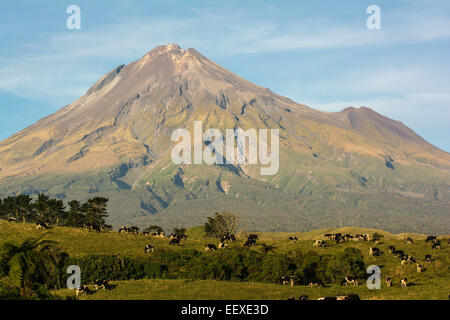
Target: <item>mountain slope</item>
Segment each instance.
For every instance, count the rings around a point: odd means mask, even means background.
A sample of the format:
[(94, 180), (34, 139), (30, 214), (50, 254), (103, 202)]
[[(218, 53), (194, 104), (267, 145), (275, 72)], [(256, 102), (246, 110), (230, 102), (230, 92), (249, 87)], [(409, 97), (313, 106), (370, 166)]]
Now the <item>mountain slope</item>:
[[(295, 102), (245, 80), (216, 64), (193, 49), (184, 50), (174, 44), (156, 48), (134, 63), (115, 68), (94, 84), (83, 97), (0, 143), (0, 195), (23, 192), (34, 194), (43, 191), (62, 198), (84, 198), (103, 194), (111, 198), (111, 220), (113, 224), (127, 223), (177, 225), (196, 225), (215, 210), (231, 210), (240, 213), (249, 228), (274, 231), (338, 226), (344, 222), (394, 231), (448, 231), (450, 227), (448, 207), (450, 200), (450, 155), (428, 143), (401, 123), (387, 118), (367, 108), (349, 108), (337, 113), (321, 112)], [(176, 166), (171, 161), (170, 152), (174, 144), (169, 138), (175, 129), (185, 128), (193, 132), (193, 121), (203, 121), (203, 129), (216, 128), (224, 131), (228, 128), (280, 129), (280, 169), (276, 176), (260, 176), (259, 165), (194, 165)]]

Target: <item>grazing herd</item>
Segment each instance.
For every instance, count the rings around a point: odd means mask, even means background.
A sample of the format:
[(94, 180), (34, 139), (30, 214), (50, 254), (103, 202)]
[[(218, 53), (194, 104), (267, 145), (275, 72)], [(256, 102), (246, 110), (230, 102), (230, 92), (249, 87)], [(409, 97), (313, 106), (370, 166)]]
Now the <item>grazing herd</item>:
[[(323, 239), (314, 240), (313, 247), (326, 247), (330, 245), (325, 241), (336, 241), (337, 244), (347, 241), (370, 241), (370, 237), (369, 234), (358, 234), (354, 235), (337, 233), (333, 234), (329, 233), (324, 235)], [(404, 250), (398, 250), (391, 244), (388, 249), (390, 254), (401, 261), (401, 266), (414, 263), (416, 266), (417, 273), (421, 273), (426, 270), (422, 264), (418, 263), (416, 258), (411, 255), (406, 254)], [(358, 295), (351, 295), (347, 296), (327, 297), (322, 297), (317, 300), (359, 300)], [(441, 243), (436, 236), (428, 236), (426, 239), (426, 243), (431, 243), (431, 249), (441, 249)], [(358, 280), (354, 277), (350, 276), (346, 276), (340, 285), (347, 286), (358, 286)], [(379, 249), (381, 248), (374, 247), (369, 247), (369, 256), (378, 257), (384, 253)], [(405, 276), (400, 279), (400, 286), (403, 288), (407, 288), (410, 284)], [(308, 286), (310, 288), (316, 288), (323, 287), (323, 283), (317, 282), (310, 282)], [(388, 276), (385, 279), (387, 287), (392, 287), (394, 283), (393, 278)], [(285, 285), (293, 283), (292, 278), (282, 277), (281, 283)], [(432, 254), (426, 254), (423, 260), (426, 263), (432, 263)], [(407, 237), (405, 241), (407, 245), (413, 245), (414, 241), (411, 237)], [(292, 236), (287, 239), (293, 243), (298, 243), (298, 238)], [(300, 296), (297, 300), (308, 300), (308, 296)], [(374, 244), (380, 244), (379, 239), (373, 239)], [(295, 297), (289, 297), (288, 300), (296, 300)], [(447, 239), (447, 243), (450, 244), (450, 239)]]
[[(433, 261), (431, 253), (427, 253), (420, 264), (416, 257), (409, 255), (403, 250), (397, 250), (394, 245), (389, 245), (388, 250), (391, 255), (400, 260), (400, 265), (403, 266), (411, 264), (415, 264), (417, 273), (422, 273), (426, 270), (423, 263), (429, 264)], [(324, 235), (323, 239), (314, 240), (313, 247), (326, 247), (330, 245), (326, 242), (335, 241), (337, 244), (348, 241), (370, 241), (370, 234), (356, 234), (356, 235), (336, 233), (332, 234), (330, 233)], [(134, 226), (128, 227), (123, 226), (119, 229), (119, 233), (139, 234), (169, 240), (169, 245), (175, 245), (187, 240), (187, 235), (174, 233), (166, 237), (162, 231), (153, 232), (151, 233), (147, 231), (140, 232), (139, 228)], [(228, 248), (231, 243), (236, 241), (236, 237), (232, 234), (227, 234), (220, 237), (218, 244), (207, 243), (204, 248), (205, 253), (222, 249)], [(91, 294), (98, 290), (110, 290), (111, 287), (106, 280), (95, 281), (95, 291), (93, 291), (86, 286), (82, 286), (76, 290), (76, 296)], [(344, 296), (326, 296), (318, 298), (317, 300), (361, 300), (357, 294), (351, 294)], [(343, 286), (359, 286), (358, 279), (350, 275), (346, 275), (341, 284)], [(435, 250), (441, 248), (441, 243), (436, 236), (428, 236), (425, 243), (431, 243), (431, 249)], [(257, 245), (258, 235), (251, 234), (246, 237), (246, 240), (243, 246), (248, 248)], [(279, 284), (291, 286), (295, 286), (295, 280), (294, 276), (282, 276)], [(368, 256), (377, 257), (384, 255), (379, 247), (369, 247)], [(308, 288), (314, 288), (325, 287), (319, 280), (308, 284)], [(144, 253), (153, 253), (155, 249), (154, 244), (147, 244), (144, 248)], [(385, 278), (386, 287), (390, 287), (394, 286), (394, 281), (392, 275)], [(400, 279), (400, 287), (407, 288), (410, 284), (405, 276)], [(288, 300), (308, 300), (308, 295), (302, 295), (297, 298), (289, 296)], [(300, 240), (295, 236), (290, 236), (288, 240), (295, 245)], [(407, 237), (404, 241), (409, 245), (414, 245), (414, 241), (411, 237)], [(36, 224), (36, 228), (48, 229), (47, 224)], [(373, 239), (374, 244), (379, 244), (379, 239)]]

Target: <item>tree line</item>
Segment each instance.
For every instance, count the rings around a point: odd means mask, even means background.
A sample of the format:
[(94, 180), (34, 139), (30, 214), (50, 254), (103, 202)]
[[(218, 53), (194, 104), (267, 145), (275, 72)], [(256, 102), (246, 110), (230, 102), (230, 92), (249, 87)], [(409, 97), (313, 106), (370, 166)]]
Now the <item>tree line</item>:
[(35, 200), (29, 195), (22, 194), (15, 196), (10, 196), (0, 200), (0, 218), (7, 219), (18, 222), (27, 222), (40, 224), (48, 226), (52, 225), (78, 227), (93, 227), (98, 229), (109, 228), (111, 227), (105, 223), (108, 216), (107, 207), (108, 198), (96, 197), (89, 199), (83, 203), (77, 200), (72, 200), (68, 202), (68, 211), (62, 200), (50, 197), (40, 192)]

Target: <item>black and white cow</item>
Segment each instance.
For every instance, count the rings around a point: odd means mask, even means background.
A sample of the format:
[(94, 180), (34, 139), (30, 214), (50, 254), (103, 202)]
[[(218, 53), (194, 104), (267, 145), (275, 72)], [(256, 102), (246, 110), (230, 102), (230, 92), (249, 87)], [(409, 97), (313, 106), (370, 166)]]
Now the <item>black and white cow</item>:
[(205, 252), (212, 251), (218, 250), (217, 249), (217, 247), (213, 244), (206, 244), (205, 247)]
[(256, 245), (256, 241), (258, 237), (256, 234), (252, 234), (250, 235), (249, 235), (247, 240), (244, 245), (244, 247), (250, 247), (254, 245)]
[(326, 247), (327, 245), (327, 243), (325, 241), (321, 240), (315, 240), (314, 244), (312, 245), (315, 247)]
[(413, 244), (413, 239), (411, 237), (407, 237), (406, 239), (406, 243), (409, 244)]
[(81, 288), (77, 288), (76, 291), (76, 296), (78, 297), (80, 295), (86, 295), (93, 294), (93, 291), (88, 288), (88, 286), (86, 286), (82, 285), (82, 286), (79, 287)]
[(392, 255), (396, 250), (395, 246), (391, 245), (389, 247), (389, 251)]
[(389, 277), (386, 278), (386, 283), (387, 287), (391, 287), (393, 282), (393, 279)]
[(154, 245), (152, 244), (147, 244), (144, 249), (145, 254), (146, 253), (150, 253), (154, 252)]
[(228, 244), (224, 242), (219, 242), (218, 247), (217, 245), (218, 249), (223, 249), (228, 247)]
[(298, 242), (298, 238), (295, 236), (293, 237), (289, 237), (288, 239), (293, 243), (297, 243)]
[(107, 280), (96, 280), (95, 283), (95, 289), (96, 291), (100, 289), (105, 290), (110, 290), (111, 288)]
[(374, 256), (381, 256), (382, 253), (379, 248), (375, 247), (370, 247), (369, 250), (369, 255)]
[(232, 234), (225, 234), (227, 235), (223, 235), (221, 238), (221, 242), (225, 242), (228, 241), (232, 242), (236, 241), (236, 239), (234, 235)]
[(432, 244), (432, 249), (441, 249), (440, 242), (441, 241), (437, 241)]
[(428, 242), (432, 241), (430, 242), (435, 242), (437, 239), (437, 237), (435, 236), (428, 236), (425, 241)]
[(430, 263), (432, 262), (432, 255), (430, 254), (426, 254), (425, 257), (425, 262)]
[(405, 255), (404, 251), (402, 250), (395, 250), (393, 254), (396, 258), (402, 259)]
[(405, 289), (408, 285), (407, 278), (402, 278), (400, 282), (401, 286), (401, 287), (405, 287)]
[(48, 230), (50, 228), (46, 223), (42, 222), (37, 222), (36, 225), (36, 229), (41, 229), (41, 228), (45, 230)]
[(417, 264), (416, 266), (418, 274), (419, 272), (420, 274), (423, 270), (423, 266), (421, 264)]

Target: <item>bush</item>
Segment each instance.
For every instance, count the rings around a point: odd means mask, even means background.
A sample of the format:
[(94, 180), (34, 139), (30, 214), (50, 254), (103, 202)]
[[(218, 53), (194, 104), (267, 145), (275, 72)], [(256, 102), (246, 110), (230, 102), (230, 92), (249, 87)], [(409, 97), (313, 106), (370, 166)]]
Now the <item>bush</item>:
[(363, 256), (362, 252), (358, 249), (354, 248), (347, 248), (342, 252), (337, 254), (331, 257), (328, 263), (326, 270), (327, 275), (333, 283), (341, 283), (344, 279), (345, 276), (352, 276), (358, 279), (362, 279), (365, 275), (365, 265), (363, 260)]
[[(97, 280), (103, 280), (103, 279), (111, 281), (120, 280), (125, 280), (147, 278), (162, 278), (167, 268), (163, 265), (146, 260), (140, 261), (113, 255), (92, 255), (76, 259), (70, 259), (66, 266), (71, 265), (78, 265), (81, 270), (81, 277), (82, 283), (93, 283)], [(66, 280), (69, 275), (67, 275)]]

